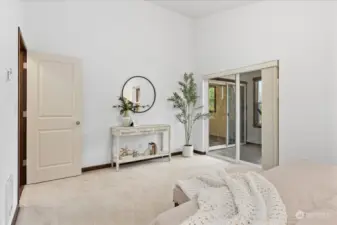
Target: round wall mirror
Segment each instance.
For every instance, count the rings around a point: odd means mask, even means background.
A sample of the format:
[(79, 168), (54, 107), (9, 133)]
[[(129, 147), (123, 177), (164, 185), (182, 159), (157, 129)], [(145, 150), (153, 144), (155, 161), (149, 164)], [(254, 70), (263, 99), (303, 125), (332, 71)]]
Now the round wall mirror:
[(122, 90), (122, 96), (130, 101), (134, 104), (136, 105), (135, 113), (143, 113), (151, 109), (155, 102), (156, 98), (156, 93), (155, 88), (151, 81), (145, 77), (141, 76), (136, 76), (129, 78), (125, 83)]

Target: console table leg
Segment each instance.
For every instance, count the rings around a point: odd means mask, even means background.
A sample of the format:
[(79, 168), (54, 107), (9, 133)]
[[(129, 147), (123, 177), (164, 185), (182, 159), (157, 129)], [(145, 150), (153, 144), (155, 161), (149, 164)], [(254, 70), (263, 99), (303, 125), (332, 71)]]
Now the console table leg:
[(169, 154), (169, 161), (171, 161), (171, 128), (169, 128), (168, 131), (168, 147), (169, 149), (168, 148)]
[(114, 158), (116, 153), (114, 152), (116, 152), (115, 149), (115, 142), (116, 138), (114, 135), (112, 139), (113, 143), (112, 141), (111, 152), (111, 166), (113, 169), (114, 165)]
[(119, 141), (119, 137), (120, 136), (116, 137), (116, 149), (115, 153), (116, 157), (115, 156), (116, 162), (116, 172), (120, 171), (119, 170), (119, 156), (120, 152)]

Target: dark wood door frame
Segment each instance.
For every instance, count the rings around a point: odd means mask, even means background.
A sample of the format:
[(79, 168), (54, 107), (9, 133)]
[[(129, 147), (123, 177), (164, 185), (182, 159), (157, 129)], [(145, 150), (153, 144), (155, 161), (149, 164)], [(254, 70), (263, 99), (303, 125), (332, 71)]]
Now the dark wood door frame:
[(27, 50), (26, 45), (23, 38), (20, 27), (18, 29), (18, 204), (22, 193), (24, 185), (26, 184), (26, 167), (24, 163), (26, 160), (26, 129), (27, 125), (26, 121), (27, 99), (27, 71), (26, 67), (27, 59)]

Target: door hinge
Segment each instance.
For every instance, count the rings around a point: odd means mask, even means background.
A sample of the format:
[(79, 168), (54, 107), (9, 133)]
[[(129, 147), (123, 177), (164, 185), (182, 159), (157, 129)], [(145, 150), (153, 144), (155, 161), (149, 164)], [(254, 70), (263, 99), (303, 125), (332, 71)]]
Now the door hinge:
[(23, 69), (27, 69), (27, 63), (25, 61), (23, 64)]
[(27, 111), (23, 111), (22, 117), (25, 118), (27, 118)]
[(27, 160), (23, 160), (22, 166), (27, 166)]

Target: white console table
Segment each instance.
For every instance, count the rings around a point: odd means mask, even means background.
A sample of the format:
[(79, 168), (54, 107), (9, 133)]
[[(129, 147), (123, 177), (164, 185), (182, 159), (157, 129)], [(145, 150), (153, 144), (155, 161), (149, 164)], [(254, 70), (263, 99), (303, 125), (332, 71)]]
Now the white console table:
[[(119, 171), (119, 165), (125, 163), (136, 161), (140, 161), (150, 159), (158, 158), (168, 156), (171, 161), (171, 148), (170, 144), (171, 140), (171, 134), (170, 125), (160, 124), (156, 124), (154, 125), (144, 125), (132, 127), (125, 127), (119, 126), (111, 128), (113, 140), (112, 147), (111, 161), (112, 167), (115, 162), (116, 166), (116, 171)], [(129, 157), (125, 159), (120, 159), (120, 137), (126, 136), (147, 135), (151, 134), (161, 134), (162, 136), (161, 147), (157, 146), (158, 150), (157, 154), (153, 155), (142, 155), (134, 157)], [(166, 131), (168, 134), (168, 149), (165, 153), (163, 150), (164, 146), (163, 142), (164, 138), (163, 137)]]

